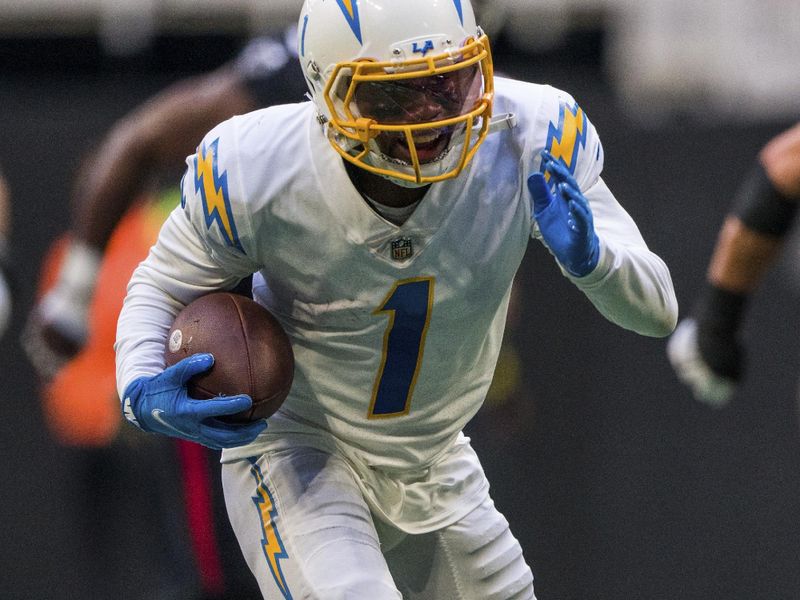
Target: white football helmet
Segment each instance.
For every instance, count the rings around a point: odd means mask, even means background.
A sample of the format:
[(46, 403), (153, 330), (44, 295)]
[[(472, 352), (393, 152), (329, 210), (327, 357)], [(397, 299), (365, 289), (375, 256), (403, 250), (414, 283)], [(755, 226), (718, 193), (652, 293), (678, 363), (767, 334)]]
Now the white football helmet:
[(305, 0), (298, 24), (298, 48), (300, 61), (312, 97), (333, 148), (351, 163), (405, 186), (420, 186), (457, 176), (472, 158), (489, 131), (494, 91), (492, 62), (488, 39), (477, 25), (470, 0)]

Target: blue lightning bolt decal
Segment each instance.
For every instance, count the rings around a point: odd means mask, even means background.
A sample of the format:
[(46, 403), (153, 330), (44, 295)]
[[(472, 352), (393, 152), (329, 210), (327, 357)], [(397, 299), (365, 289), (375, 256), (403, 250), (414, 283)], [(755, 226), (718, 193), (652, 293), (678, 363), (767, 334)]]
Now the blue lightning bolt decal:
[(256, 495), (252, 499), (258, 511), (262, 526), (262, 548), (269, 569), (277, 586), (285, 600), (292, 600), (292, 595), (281, 569), (280, 560), (289, 558), (278, 531), (274, 524), (274, 520), (277, 514), (273, 499), (260, 469), (255, 460), (251, 459), (251, 472), (257, 484)]
[[(201, 196), (205, 213), (206, 226), (210, 229), (214, 222), (218, 223), (219, 229), (227, 244), (245, 252), (239, 239), (230, 204), (227, 181), (227, 172), (219, 173), (218, 166), (218, 148), (219, 138), (206, 147), (205, 145), (199, 147), (194, 159), (195, 175), (195, 189)], [(185, 204), (185, 198), (182, 198), (182, 204)]]
[(550, 123), (545, 147), (555, 159), (561, 159), (570, 172), (574, 175), (579, 148), (585, 148), (588, 130), (587, 118), (581, 108), (576, 103), (571, 107), (562, 101), (559, 110), (559, 124)]
[(462, 25), (463, 27), (463, 9), (461, 0), (454, 0), (454, 1), (458, 15)]
[(336, 0), (357, 40), (363, 45), (358, 7), (358, 0)]

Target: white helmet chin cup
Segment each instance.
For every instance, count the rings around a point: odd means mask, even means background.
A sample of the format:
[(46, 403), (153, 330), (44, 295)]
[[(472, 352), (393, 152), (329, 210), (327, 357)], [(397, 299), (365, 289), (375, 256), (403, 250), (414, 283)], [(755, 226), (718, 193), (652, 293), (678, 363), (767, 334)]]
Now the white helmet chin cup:
[[(488, 40), (478, 26), (469, 0), (311, 0), (305, 0), (298, 23), (298, 54), (311, 96), (333, 148), (347, 160), (358, 166), (404, 186), (415, 187), (456, 176), (470, 160), (488, 132), (493, 96), (492, 64)], [(462, 81), (473, 79), (466, 102), (455, 112), (405, 120), (363, 114), (355, 99), (360, 85), (413, 86), (413, 82), (447, 78)], [(449, 127), (454, 131), (445, 147), (425, 150), (417, 140), (421, 131)], [(377, 138), (388, 135), (405, 137), (405, 150), (389, 152), (378, 147)]]

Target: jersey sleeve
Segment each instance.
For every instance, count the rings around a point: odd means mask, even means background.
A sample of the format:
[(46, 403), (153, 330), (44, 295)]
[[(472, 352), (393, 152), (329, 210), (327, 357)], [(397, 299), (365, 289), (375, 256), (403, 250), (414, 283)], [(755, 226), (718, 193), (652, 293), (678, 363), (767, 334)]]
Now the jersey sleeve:
[[(650, 251), (633, 219), (616, 199), (601, 176), (605, 158), (600, 136), (584, 111), (568, 93), (550, 88), (553, 93), (546, 95), (542, 105), (542, 118), (537, 124), (546, 132), (542, 145), (534, 150), (531, 159), (530, 172), (543, 171), (540, 150), (544, 149), (567, 166), (588, 201), (592, 211), (594, 225), (600, 244), (600, 256), (598, 264), (593, 272), (580, 278), (571, 275), (562, 268), (562, 272), (581, 290), (604, 317), (622, 327), (646, 335), (660, 337), (670, 334), (677, 321), (677, 302), (669, 270), (661, 258)], [(534, 221), (532, 236), (542, 240)]]
[(649, 249), (633, 219), (617, 201), (601, 177), (584, 193), (592, 210), (595, 229), (600, 243), (600, 258), (594, 271), (582, 278), (572, 276), (564, 271), (565, 275), (581, 290), (604, 317), (622, 327), (644, 335), (662, 337), (671, 333), (677, 322), (678, 307), (670, 272), (663, 260)]
[(241, 181), (238, 152), (235, 134), (235, 119), (222, 124), (213, 130), (202, 140), (195, 153), (186, 158), (186, 169), (181, 182), (181, 203), (171, 217), (178, 221), (185, 221), (204, 248), (205, 252), (226, 272), (240, 278), (249, 274), (258, 268), (255, 242), (252, 229), (250, 208)]
[(121, 397), (128, 384), (140, 376), (157, 374), (164, 368), (163, 355), (167, 333), (179, 311), (192, 300), (211, 292), (232, 288), (259, 268), (253, 249), (247, 206), (236, 184), (236, 157), (230, 135), (226, 136), (227, 126), (220, 126), (205, 137), (195, 153), (187, 158), (187, 168), (181, 184), (181, 202), (168, 217), (147, 257), (133, 273), (118, 322), (115, 347), (117, 364), (117, 387)]
[[(531, 157), (530, 172), (538, 171), (543, 172), (540, 154), (540, 150), (546, 150), (557, 160), (562, 161), (578, 183), (582, 190), (588, 189), (598, 181), (604, 165), (604, 154), (602, 144), (597, 131), (585, 112), (570, 94), (554, 88), (548, 88), (551, 93), (544, 95), (540, 116), (536, 124), (540, 131), (544, 132), (544, 139)], [(537, 138), (541, 140), (540, 133)]]

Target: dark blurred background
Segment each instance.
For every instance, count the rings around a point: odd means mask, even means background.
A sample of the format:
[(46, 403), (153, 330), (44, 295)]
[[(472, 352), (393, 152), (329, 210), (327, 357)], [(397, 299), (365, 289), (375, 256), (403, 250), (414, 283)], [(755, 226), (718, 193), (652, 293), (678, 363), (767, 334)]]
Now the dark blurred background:
[[(510, 522), (535, 572), (538, 600), (717, 599), (800, 599), (800, 444), (797, 398), (798, 368), (797, 253), (794, 242), (751, 303), (746, 333), (749, 358), (748, 378), (730, 407), (716, 412), (696, 402), (675, 379), (665, 357), (665, 340), (643, 338), (608, 324), (557, 270), (544, 248), (532, 243), (520, 274), (520, 313), (508, 337), (521, 359), (521, 383), (508, 396), (489, 403), (468, 428), (492, 484), (493, 497)], [(46, 246), (67, 227), (68, 194), (79, 159), (116, 119), (170, 82), (214, 67), (232, 57), (254, 31), (278, 27), (298, 10), (299, 2), (242, 2), (238, 10), (182, 2), (144, 3), (107, 2), (110, 8), (95, 15), (89, 3), (60, 2), (72, 10), (54, 11), (57, 1), (23, 3), (1, 0), (0, 4), (0, 163), (10, 183), (13, 202), (12, 260), (18, 278), (14, 325), (0, 343), (3, 469), (0, 500), (0, 598), (14, 600), (88, 598), (76, 533), (74, 465), (70, 451), (53, 444), (42, 422), (33, 373), (18, 345), (21, 326), (34, 295), (38, 271)], [(684, 315), (700, 288), (718, 228), (735, 191), (762, 144), (800, 116), (800, 17), (792, 2), (775, 2), (768, 11), (755, 2), (672, 2), (513, 2), (490, 4), (496, 66), (503, 73), (564, 88), (577, 99), (599, 131), (606, 153), (605, 179), (638, 224), (650, 247), (668, 262)], [(97, 503), (125, 501), (111, 496)]]

